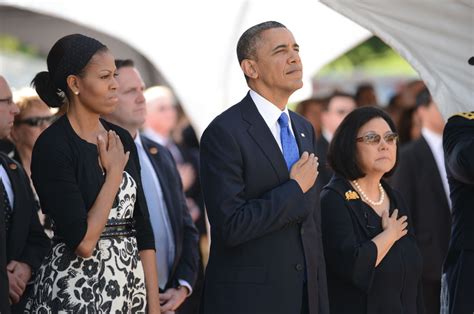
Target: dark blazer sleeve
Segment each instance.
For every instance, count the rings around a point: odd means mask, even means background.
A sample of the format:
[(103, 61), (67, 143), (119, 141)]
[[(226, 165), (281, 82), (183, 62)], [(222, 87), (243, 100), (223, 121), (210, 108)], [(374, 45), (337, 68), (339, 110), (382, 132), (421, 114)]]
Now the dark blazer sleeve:
[(6, 267), (7, 263), (6, 250), (7, 241), (5, 231), (5, 221), (4, 212), (0, 210), (0, 313), (10, 313), (9, 298), (9, 288), (8, 277)]
[(193, 288), (197, 278), (199, 263), (199, 254), (198, 250), (199, 246), (199, 234), (191, 218), (186, 202), (181, 179), (174, 160), (172, 156), (168, 150), (164, 149), (171, 164), (170, 167), (172, 174), (176, 179), (177, 184), (173, 187), (168, 187), (176, 189), (179, 198), (176, 203), (180, 206), (176, 209), (180, 211), (179, 217), (182, 217), (182, 237), (183, 235), (182, 244), (182, 253), (179, 260), (173, 280), (175, 283), (179, 280), (186, 280)]
[[(246, 143), (239, 143), (228, 129), (222, 125), (223, 121), (219, 123), (212, 123), (203, 134), (201, 141), (201, 181), (207, 210), (212, 227), (213, 241), (217, 241), (222, 245), (232, 247), (255, 239), (280, 229), (290, 223), (302, 222), (313, 209), (310, 202), (306, 202), (303, 192), (296, 181), (289, 180), (275, 187), (269, 187), (268, 191), (251, 199), (243, 198), (246, 192), (245, 177), (245, 166), (239, 146)], [(252, 174), (254, 178), (259, 174)]]
[(452, 176), (459, 181), (468, 184), (474, 184), (474, 162), (472, 162), (474, 154), (474, 120), (468, 119), (458, 116), (454, 116), (448, 120), (443, 135), (443, 144), (446, 157), (446, 163), (451, 172)]
[(114, 127), (114, 129), (120, 137), (124, 145), (124, 151), (130, 151), (130, 157), (125, 170), (131, 171), (130, 175), (133, 177), (137, 184), (137, 199), (135, 203), (134, 214), (137, 244), (139, 250), (146, 250), (150, 249), (155, 250), (155, 243), (153, 231), (149, 217), (148, 208), (144, 194), (141, 179), (141, 169), (137, 150), (133, 139), (127, 131), (118, 127)]
[(70, 249), (75, 250), (86, 234), (87, 228), (87, 210), (78, 185), (75, 178), (74, 162), (72, 154), (65, 141), (57, 141), (55, 138), (40, 136), (36, 143), (33, 151), (31, 168), (33, 183), (40, 199), (42, 209), (51, 217), (55, 224), (56, 231)]
[(447, 163), (449, 167), (454, 178), (464, 183), (469, 184), (474, 184), (474, 164), (473, 160), (474, 152), (474, 139), (472, 136), (473, 132), (469, 137), (465, 136), (459, 139), (459, 141), (454, 147), (452, 151), (447, 153)]
[(360, 289), (367, 292), (371, 286), (375, 271), (375, 266), (377, 255), (377, 248), (374, 242), (369, 239), (358, 243), (352, 217), (349, 213), (350, 209), (341, 195), (331, 189), (326, 189), (322, 190), (321, 197), (322, 231), (323, 237), (324, 252), (326, 260), (326, 267), (342, 278), (352, 283)]

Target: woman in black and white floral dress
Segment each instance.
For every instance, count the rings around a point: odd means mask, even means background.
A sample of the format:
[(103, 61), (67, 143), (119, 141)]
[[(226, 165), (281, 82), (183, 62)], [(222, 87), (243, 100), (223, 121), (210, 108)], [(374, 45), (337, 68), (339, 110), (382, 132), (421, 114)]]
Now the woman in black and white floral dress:
[(153, 234), (140, 180), (140, 168), (133, 140), (128, 132), (101, 119), (100, 115), (113, 111), (117, 102), (114, 59), (105, 46), (94, 39), (78, 34), (63, 37), (55, 44), (48, 55), (48, 72), (38, 73), (33, 82), (39, 95), (49, 106), (58, 107), (67, 101), (68, 109), (66, 113), (41, 134), (34, 147), (32, 159), (32, 179), (39, 196), (43, 211), (52, 218), (55, 235), (53, 248), (36, 275), (33, 298), (27, 304), (27, 310), (36, 313), (57, 313), (61, 312), (96, 313), (159, 313), (160, 309)]
[[(118, 311), (122, 313), (133, 312), (145, 312), (146, 294), (143, 270), (138, 255), (137, 243), (135, 237), (111, 236), (100, 238), (96, 249), (90, 258), (82, 258), (70, 250), (65, 243), (60, 242), (54, 246), (52, 252), (44, 262), (38, 273), (36, 281), (35, 301), (38, 305), (37, 310), (45, 309), (47, 313), (52, 309), (66, 308), (70, 306), (77, 311), (86, 310), (87, 314), (100, 310), (106, 313)], [(128, 173), (124, 172), (122, 184), (108, 218), (109, 222), (118, 222), (133, 218), (134, 207), (137, 188), (136, 183)]]

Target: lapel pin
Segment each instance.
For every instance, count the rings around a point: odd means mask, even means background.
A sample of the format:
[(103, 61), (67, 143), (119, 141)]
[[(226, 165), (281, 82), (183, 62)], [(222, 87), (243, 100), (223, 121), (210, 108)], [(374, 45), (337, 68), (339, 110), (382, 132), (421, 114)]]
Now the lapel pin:
[(346, 200), (352, 200), (359, 199), (359, 195), (354, 191), (350, 190), (346, 192), (345, 191), (345, 196)]
[(302, 135), (300, 136), (304, 138), (305, 136), (305, 134), (304, 133), (299, 134)]
[(158, 152), (158, 148), (154, 147), (151, 147), (149, 150), (149, 151), (152, 155), (156, 155)]
[(9, 166), (10, 169), (15, 170), (17, 169), (17, 165), (14, 163), (10, 163)]

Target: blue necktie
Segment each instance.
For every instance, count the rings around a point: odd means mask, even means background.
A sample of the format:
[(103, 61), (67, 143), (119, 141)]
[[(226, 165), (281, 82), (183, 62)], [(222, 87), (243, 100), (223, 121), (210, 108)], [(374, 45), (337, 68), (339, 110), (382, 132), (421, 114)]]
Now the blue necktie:
[(292, 166), (299, 158), (299, 152), (297, 144), (295, 139), (289, 127), (289, 117), (284, 111), (280, 116), (278, 120), (280, 127), (280, 136), (283, 154), (285, 160), (289, 171)]

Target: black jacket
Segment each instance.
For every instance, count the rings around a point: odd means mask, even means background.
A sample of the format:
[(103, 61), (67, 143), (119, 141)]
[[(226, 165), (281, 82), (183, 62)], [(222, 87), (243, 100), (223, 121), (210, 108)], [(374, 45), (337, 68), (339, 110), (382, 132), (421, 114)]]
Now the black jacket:
[[(289, 178), (289, 173), (282, 152), (248, 93), (243, 100), (220, 115), (208, 126), (201, 139), (201, 182), (211, 228), (211, 251), (205, 279), (201, 313), (217, 314), (226, 313), (256, 314), (267, 313), (277, 314), (300, 313), (302, 304), (304, 283), (306, 279), (310, 313), (328, 313), (324, 257), (321, 239), (319, 213), (315, 214), (318, 198), (314, 187), (304, 194), (297, 183)], [(290, 112), (291, 121), (300, 152), (315, 152), (315, 140), (312, 125), (297, 114)]]
[(443, 143), (446, 159), (448, 179), (450, 187), (452, 206), (452, 230), (448, 253), (444, 267), (447, 276), (449, 295), (449, 313), (453, 314), (474, 312), (474, 218), (474, 113), (467, 113), (451, 117), (445, 127), (443, 138)]
[[(87, 230), (87, 213), (95, 201), (105, 179), (98, 162), (98, 155), (97, 146), (82, 139), (75, 133), (66, 116), (63, 115), (40, 135), (34, 146), (31, 167), (33, 183), (38, 194), (43, 212), (51, 217), (55, 227), (55, 233), (73, 252), (82, 240)], [(135, 145), (128, 131), (102, 120), (101, 121), (104, 127), (115, 131), (122, 141), (125, 151), (130, 151), (130, 157), (125, 169), (135, 180), (138, 188), (134, 214), (138, 250), (155, 249), (153, 232), (150, 222), (141, 182), (139, 161)]]
[(390, 200), (390, 215), (396, 207), (400, 216), (407, 215), (408, 219), (409, 233), (394, 244), (379, 265), (375, 267), (377, 256), (377, 248), (372, 239), (382, 232), (381, 219), (373, 209), (363, 202), (347, 180), (335, 174), (321, 194), (322, 227), (324, 250), (326, 259), (327, 271), (328, 289), (331, 313), (356, 314), (360, 313), (377, 314), (405, 313), (409, 314), (424, 313), (421, 279), (422, 271), (422, 259), (414, 236), (412, 222), (407, 208), (400, 195), (383, 182), (383, 186)]

